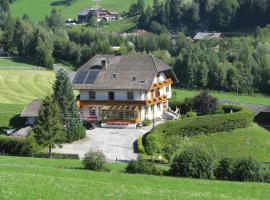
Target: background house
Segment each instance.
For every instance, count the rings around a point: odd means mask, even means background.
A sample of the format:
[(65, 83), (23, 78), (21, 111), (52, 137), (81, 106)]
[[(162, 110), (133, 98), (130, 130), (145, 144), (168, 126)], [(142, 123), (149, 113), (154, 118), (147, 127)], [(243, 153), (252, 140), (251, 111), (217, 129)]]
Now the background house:
[(92, 16), (99, 18), (97, 20), (98, 22), (102, 20), (107, 21), (113, 21), (119, 19), (119, 13), (115, 12), (111, 12), (105, 9), (101, 8), (86, 8), (82, 10), (81, 10), (78, 15), (78, 22), (81, 23), (87, 23)]

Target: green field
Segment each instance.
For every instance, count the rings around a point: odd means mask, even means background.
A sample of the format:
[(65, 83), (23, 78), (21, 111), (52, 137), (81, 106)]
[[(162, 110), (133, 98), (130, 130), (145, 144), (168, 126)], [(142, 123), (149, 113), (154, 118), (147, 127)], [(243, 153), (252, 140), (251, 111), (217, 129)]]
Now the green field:
[[(220, 100), (227, 100), (236, 102), (247, 103), (255, 104), (270, 105), (270, 96), (266, 96), (259, 94), (253, 95), (255, 96), (236, 95), (235, 93), (223, 92), (210, 92), (210, 95), (217, 97)], [(177, 100), (181, 101), (185, 99), (187, 97), (192, 97), (200, 93), (200, 91), (191, 90), (177, 89), (173, 89), (174, 94), (176, 94), (176, 98), (171, 99), (173, 100)]]
[(269, 191), (270, 185), (259, 183), (249, 183), (227, 182), (176, 178), (141, 175), (131, 175), (121, 172), (126, 165), (124, 164), (110, 164), (108, 167), (113, 170), (110, 172), (94, 172), (81, 169), (81, 162), (77, 160), (57, 160), (30, 158), (6, 157), (0, 157), (0, 174), (1, 178), (0, 187), (0, 200), (32, 200), (41, 199), (60, 200), (64, 199), (81, 200), (85, 199), (102, 200), (108, 199), (129, 200), (139, 200), (143, 199), (152, 200), (165, 200), (180, 199), (187, 200), (206, 199), (217, 200), (222, 199), (226, 200), (269, 199), (270, 195)]
[[(0, 133), (2, 128), (11, 127), (15, 127), (18, 120), (12, 120), (16, 115), (20, 114), (25, 106), (34, 99), (43, 98), (51, 92), (51, 86), (54, 80), (54, 72), (50, 71), (42, 70), (31, 70), (38, 67), (21, 61), (17, 59), (8, 59), (0, 58), (0, 86), (1, 90), (0, 101)], [(6, 70), (9, 69), (13, 69), (13, 68), (17, 70)]]
[(189, 146), (196, 146), (209, 152), (216, 159), (220, 159), (225, 157), (238, 158), (244, 156), (251, 156), (262, 162), (270, 162), (270, 133), (266, 130), (254, 123), (251, 127), (243, 129), (237, 129), (233, 131), (229, 132), (223, 132), (215, 133), (207, 135), (200, 135), (186, 139), (183, 144), (182, 148)]
[[(24, 14), (27, 14), (32, 20), (37, 21), (44, 20), (45, 16), (50, 14), (51, 10), (55, 8), (62, 11), (62, 14), (65, 19), (72, 18), (76, 18), (78, 13), (81, 9), (86, 8), (93, 7), (95, 3), (91, 0), (76, 0), (70, 5), (67, 4), (68, 0), (17, 0), (11, 4), (11, 9), (12, 15), (20, 17)], [(116, 1), (108, 0), (102, 0), (100, 3), (101, 7), (105, 8), (111, 11), (115, 11), (119, 12), (128, 11), (130, 4), (138, 0), (120, 0)], [(145, 0), (146, 4), (150, 4), (153, 0)]]
[(28, 63), (24, 60), (20, 58), (6, 58), (0, 57), (0, 67), (1, 71), (3, 69), (33, 69), (40, 68), (39, 66), (33, 65)]

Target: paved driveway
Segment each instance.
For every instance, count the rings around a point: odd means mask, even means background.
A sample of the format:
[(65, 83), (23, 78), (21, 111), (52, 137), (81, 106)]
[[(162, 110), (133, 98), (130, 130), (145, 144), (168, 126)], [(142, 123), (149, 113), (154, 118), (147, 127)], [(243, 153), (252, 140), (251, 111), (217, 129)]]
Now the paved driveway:
[(145, 134), (150, 129), (139, 129), (141, 130), (133, 129), (120, 129), (100, 128), (96, 128), (93, 130), (87, 130), (87, 135), (83, 140), (74, 142), (70, 144), (64, 144), (62, 148), (57, 148), (53, 150), (53, 152), (62, 153), (66, 153), (79, 154), (80, 158), (83, 158), (85, 153), (90, 150), (98, 150), (102, 151), (105, 155), (108, 161), (115, 161), (117, 157), (118, 161), (128, 161), (132, 159), (137, 159), (138, 154), (134, 153), (134, 147), (133, 149), (134, 144), (138, 137)]

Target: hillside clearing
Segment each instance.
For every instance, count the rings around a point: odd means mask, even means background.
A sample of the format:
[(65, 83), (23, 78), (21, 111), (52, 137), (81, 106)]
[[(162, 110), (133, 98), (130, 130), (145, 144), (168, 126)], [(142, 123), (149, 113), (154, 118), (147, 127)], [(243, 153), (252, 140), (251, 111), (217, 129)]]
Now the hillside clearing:
[[(220, 92), (210, 91), (210, 93), (209, 94), (216, 97), (220, 100), (230, 100), (228, 101), (255, 104), (270, 105), (270, 97), (259, 94), (257, 94), (253, 96), (239, 95), (234, 94), (236, 93), (224, 92)], [(199, 94), (202, 91), (194, 90), (177, 89), (173, 89), (173, 92), (175, 96), (176, 94), (176, 98), (171, 99), (173, 100), (182, 101), (186, 98), (188, 97), (192, 97)]]
[[(17, 0), (11, 4), (11, 12), (14, 17), (20, 17), (24, 15), (22, 14), (27, 14), (32, 20), (36, 22), (45, 19), (45, 16), (49, 15), (52, 9), (61, 10), (64, 18), (67, 19), (71, 18), (73, 19), (77, 17), (77, 15), (81, 9), (86, 8), (93, 7), (96, 3), (92, 1), (79, 0), (75, 1), (69, 5), (67, 0), (62, 1), (48, 0), (41, 0), (37, 2), (37, 0)], [(121, 0), (115, 1), (107, 0), (103, 0), (100, 2), (100, 6), (110, 11), (114, 11), (119, 12), (128, 11), (130, 4), (138, 0)], [(152, 0), (146, 0), (146, 5), (152, 3)]]
[(109, 199), (155, 199), (183, 199), (187, 200), (192, 199), (234, 199), (238, 200), (251, 199), (270, 199), (269, 188), (270, 184), (253, 183), (223, 182), (217, 181), (188, 179), (140, 175), (131, 175), (119, 172), (125, 167), (125, 164), (111, 164), (109, 167), (114, 170), (111, 172), (94, 172), (78, 169), (81, 166), (80, 161), (39, 159), (31, 158), (5, 157), (0, 157), (0, 175), (2, 178), (0, 185), (0, 198), (4, 200), (9, 199), (19, 200), (20, 199), (53, 199), (57, 200), (66, 199), (96, 199), (100, 200)]

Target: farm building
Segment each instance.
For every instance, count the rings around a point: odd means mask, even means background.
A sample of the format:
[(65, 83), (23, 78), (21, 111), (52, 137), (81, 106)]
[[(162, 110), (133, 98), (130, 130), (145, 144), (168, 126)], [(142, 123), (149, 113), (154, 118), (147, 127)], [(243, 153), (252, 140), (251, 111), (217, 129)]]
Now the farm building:
[(210, 39), (217, 39), (223, 37), (222, 33), (210, 32), (198, 32), (193, 38), (194, 41), (198, 41)]
[(123, 56), (109, 55), (96, 55), (86, 63), (78, 69), (73, 81), (73, 89), (79, 90), (80, 94), (77, 103), (81, 111), (82, 120), (88, 120), (94, 122), (101, 121), (102, 127), (121, 127), (134, 128), (145, 119), (161, 119), (168, 109), (168, 101), (171, 97), (171, 85), (178, 81), (171, 67), (160, 60), (151, 55), (127, 55)]
[(37, 119), (38, 118), (42, 103), (42, 100), (40, 99), (36, 99), (34, 100), (26, 106), (20, 116), (27, 119), (27, 125), (31, 125), (30, 126), (34, 125), (34, 124)]
[(109, 21), (113, 21), (119, 19), (119, 13), (115, 12), (111, 12), (105, 9), (101, 8), (86, 8), (82, 10), (81, 10), (78, 15), (78, 22), (81, 23), (87, 23), (91, 17), (96, 16), (97, 16), (97, 21), (102, 21), (100, 20)]

